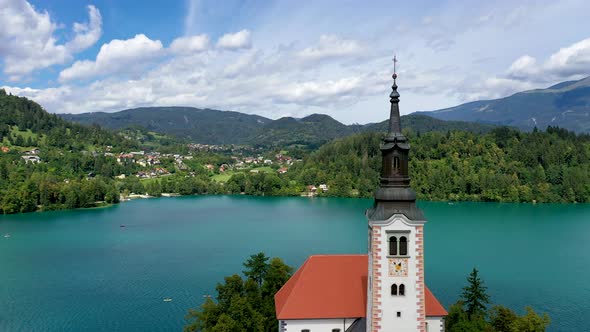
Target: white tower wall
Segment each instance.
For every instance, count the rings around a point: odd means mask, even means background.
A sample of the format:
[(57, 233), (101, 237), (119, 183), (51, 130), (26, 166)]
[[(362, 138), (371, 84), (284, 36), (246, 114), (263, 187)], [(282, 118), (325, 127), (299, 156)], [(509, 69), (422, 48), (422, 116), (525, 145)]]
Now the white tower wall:
[[(367, 331), (385, 331), (424, 332), (426, 327), (424, 285), (423, 242), (423, 229), (424, 221), (417, 222), (410, 220), (401, 214), (396, 214), (386, 221), (369, 221), (369, 271), (367, 317)], [(404, 236), (408, 239), (408, 251), (406, 256), (394, 255), (389, 255), (389, 236), (399, 237)], [(391, 287), (394, 283), (399, 287), (402, 283), (405, 287), (405, 295), (391, 295)]]

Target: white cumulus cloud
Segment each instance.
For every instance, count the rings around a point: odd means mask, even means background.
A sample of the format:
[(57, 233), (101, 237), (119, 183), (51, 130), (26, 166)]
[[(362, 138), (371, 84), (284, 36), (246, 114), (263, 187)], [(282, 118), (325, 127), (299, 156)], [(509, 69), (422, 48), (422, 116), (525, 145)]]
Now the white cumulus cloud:
[(102, 45), (95, 61), (84, 60), (75, 62), (72, 66), (63, 70), (59, 75), (59, 80), (63, 82), (78, 79), (84, 79), (92, 77), (117, 73), (127, 73), (134, 72), (144, 67), (146, 64), (162, 55), (163, 51), (163, 46), (160, 40), (152, 40), (142, 34), (138, 34), (133, 38), (125, 40), (121, 40), (115, 39), (108, 43)]
[(540, 63), (533, 57), (526, 55), (519, 58), (512, 64), (508, 71), (508, 77), (517, 80), (539, 82), (551, 82), (557, 80), (577, 79), (585, 75), (590, 75), (590, 38), (588, 38), (563, 48), (549, 56), (546, 61)]
[(329, 58), (348, 56), (361, 54), (362, 48), (358, 41), (349, 39), (343, 39), (335, 35), (321, 35), (318, 44), (315, 46), (303, 49), (297, 55), (302, 58), (312, 60), (319, 60)]
[(513, 62), (508, 71), (509, 76), (513, 78), (524, 78), (532, 76), (538, 74), (538, 70), (537, 63), (535, 58), (528, 55), (524, 55)]
[(567, 77), (581, 73), (590, 74), (590, 38), (588, 38), (575, 43), (568, 47), (562, 48), (557, 52), (555, 54), (551, 55), (545, 65), (546, 69), (549, 70), (556, 75), (563, 77)]
[(276, 96), (276, 101), (285, 103), (306, 104), (316, 105), (317, 104), (332, 104), (349, 95), (353, 95), (355, 90), (363, 88), (361, 77), (349, 77), (336, 80), (330, 80), (322, 82), (316, 81), (312, 81), (290, 84), (279, 90)]
[(4, 60), (4, 73), (8, 75), (11, 80), (16, 80), (36, 70), (41, 69), (57, 64), (65, 64), (73, 59), (73, 54), (86, 49), (94, 44), (100, 37), (102, 33), (102, 20), (99, 10), (93, 6), (88, 6), (89, 18), (89, 23), (75, 23), (73, 27), (74, 35), (73, 39), (63, 44), (58, 43), (55, 34), (58, 24), (53, 22), (48, 11), (39, 11), (27, 1), (21, 0), (3, 0), (0, 4), (0, 55)]
[(209, 46), (209, 37), (204, 34), (199, 35), (181, 37), (174, 39), (170, 46), (171, 53), (179, 54), (191, 54), (201, 52), (206, 50)]
[(86, 49), (95, 44), (101, 36), (102, 32), (102, 18), (99, 10), (93, 5), (88, 5), (89, 19), (89, 23), (74, 23), (73, 28), (75, 35), (74, 39), (65, 44), (66, 48), (72, 52), (78, 52)]
[(224, 35), (218, 40), (217, 45), (218, 48), (232, 50), (252, 48), (251, 31), (245, 29), (235, 33), (229, 33)]

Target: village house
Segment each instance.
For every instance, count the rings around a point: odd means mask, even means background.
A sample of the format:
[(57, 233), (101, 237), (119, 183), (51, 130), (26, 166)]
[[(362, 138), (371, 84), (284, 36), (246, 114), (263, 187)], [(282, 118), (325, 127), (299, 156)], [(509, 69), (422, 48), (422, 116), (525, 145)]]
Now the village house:
[[(424, 228), (426, 220), (422, 212), (416, 205), (416, 194), (410, 186), (408, 157), (410, 147), (408, 139), (402, 134), (399, 110), (399, 96), (396, 83), (397, 76), (394, 70), (388, 135), (382, 140), (380, 148), (382, 155), (382, 166), (379, 186), (376, 190), (373, 207), (366, 211), (368, 231), (368, 253), (359, 255), (311, 255), (275, 295), (275, 308), (280, 332), (384, 332), (388, 331), (419, 332), (443, 332), (447, 312), (425, 284), (424, 255)], [(309, 185), (308, 189), (312, 194), (315, 187)]]
[(169, 171), (164, 168), (163, 168), (160, 167), (155, 169), (156, 174), (161, 175), (165, 175), (170, 174)]
[(157, 165), (161, 164), (161, 163), (158, 156), (148, 156), (147, 159), (147, 164), (152, 165), (150, 166)]
[(288, 168), (286, 167), (282, 167), (280, 168), (276, 171), (280, 174), (284, 174), (288, 172)]
[(129, 154), (121, 153), (123, 154), (119, 154), (119, 155), (117, 158), (117, 162), (121, 164), (121, 163), (130, 162), (134, 162), (134, 155), (130, 153)]
[(27, 164), (32, 163), (30, 164), (39, 163), (41, 162), (41, 160), (39, 156), (31, 155), (26, 155), (21, 157), (25, 160), (26, 165)]

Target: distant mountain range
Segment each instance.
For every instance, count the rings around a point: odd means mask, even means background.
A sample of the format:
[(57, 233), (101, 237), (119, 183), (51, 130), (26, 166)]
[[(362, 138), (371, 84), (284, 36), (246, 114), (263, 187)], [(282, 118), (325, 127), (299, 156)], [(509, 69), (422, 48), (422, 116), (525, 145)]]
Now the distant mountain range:
[(548, 126), (557, 126), (581, 133), (590, 133), (590, 77), (576, 81), (569, 81), (560, 83), (545, 89), (538, 89), (522, 92), (503, 98), (491, 100), (476, 101), (449, 108), (428, 112), (418, 112), (414, 114), (425, 114), (443, 120), (452, 120), (469, 121), (481, 123), (513, 126), (525, 130), (531, 130), (535, 127), (544, 130)]
[[(327, 115), (315, 114), (300, 118), (285, 117), (275, 120), (256, 115), (227, 111), (186, 107), (147, 107), (126, 110), (113, 113), (58, 114), (64, 119), (84, 124), (94, 124), (113, 129), (121, 129), (139, 126), (151, 131), (167, 134), (194, 142), (210, 144), (229, 144), (276, 145), (280, 146), (284, 145), (299, 144), (311, 146), (318, 146), (333, 139), (361, 132), (372, 131), (387, 131), (387, 121), (363, 125), (345, 125)], [(495, 126), (457, 121), (444, 121), (424, 115), (415, 114), (402, 117), (402, 125), (417, 132), (460, 130), (467, 130), (480, 133), (490, 131)]]

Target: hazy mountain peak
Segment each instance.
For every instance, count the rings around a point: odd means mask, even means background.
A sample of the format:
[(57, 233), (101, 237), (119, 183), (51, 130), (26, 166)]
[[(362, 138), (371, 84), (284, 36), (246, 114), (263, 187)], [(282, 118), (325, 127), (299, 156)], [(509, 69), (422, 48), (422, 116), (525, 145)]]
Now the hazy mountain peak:
[(535, 127), (544, 129), (548, 126), (557, 126), (578, 132), (590, 132), (590, 77), (579, 80), (563, 82), (544, 89), (539, 89), (520, 92), (507, 97), (491, 100), (475, 101), (444, 109), (428, 112), (417, 112), (421, 114), (426, 114), (442, 120), (455, 120), (513, 126), (526, 130), (531, 130)]

